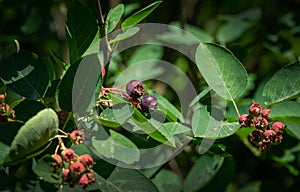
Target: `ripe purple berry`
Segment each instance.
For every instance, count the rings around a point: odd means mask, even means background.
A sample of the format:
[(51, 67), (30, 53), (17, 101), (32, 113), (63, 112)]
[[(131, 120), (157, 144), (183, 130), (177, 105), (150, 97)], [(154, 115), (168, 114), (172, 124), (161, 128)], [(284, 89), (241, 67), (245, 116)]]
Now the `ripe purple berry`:
[(126, 91), (129, 96), (133, 98), (137, 98), (141, 97), (144, 93), (144, 86), (142, 82), (137, 80), (132, 80), (128, 82), (126, 86)]
[(260, 117), (256, 119), (255, 123), (255, 127), (258, 129), (263, 130), (267, 129), (268, 125), (268, 123), (267, 119), (263, 118), (264, 117)]
[(141, 105), (142, 110), (147, 113), (152, 112), (156, 110), (158, 106), (158, 102), (155, 96), (148, 94), (150, 95), (146, 95), (142, 98)]

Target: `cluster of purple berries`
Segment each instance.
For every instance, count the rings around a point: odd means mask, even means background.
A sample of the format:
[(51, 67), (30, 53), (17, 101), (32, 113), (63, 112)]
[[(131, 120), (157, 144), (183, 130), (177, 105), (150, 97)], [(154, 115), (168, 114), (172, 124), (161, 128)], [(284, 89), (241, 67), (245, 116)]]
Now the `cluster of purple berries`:
[[(62, 168), (62, 181), (69, 184), (70, 187), (77, 185), (84, 189), (90, 185), (95, 182), (94, 173), (92, 169), (95, 163), (91, 155), (87, 154), (82, 154), (84, 155), (79, 156), (75, 153), (73, 149), (69, 148), (64, 148), (60, 155), (56, 153), (51, 156), (55, 160), (51, 165), (55, 173)], [(83, 143), (84, 135), (83, 131), (75, 130), (69, 136), (71, 140), (75, 145)]]
[(270, 149), (271, 145), (273, 145), (277, 144), (281, 142), (283, 138), (283, 133), (285, 129), (285, 127), (284, 123), (278, 121), (271, 124), (272, 120), (268, 117), (271, 111), (269, 108), (263, 108), (259, 103), (253, 102), (253, 103), (249, 108), (249, 114), (245, 114), (241, 115), (239, 119), (239, 123), (244, 127), (253, 127), (257, 129), (253, 131), (252, 131), (249, 136), (249, 140), (252, 144), (258, 148), (263, 151)]
[(140, 81), (136, 80), (132, 80), (128, 82), (126, 86), (126, 93), (122, 94), (123, 98), (124, 98), (132, 103), (136, 108), (140, 109), (144, 112), (146, 113), (150, 113), (156, 110), (158, 106), (158, 102), (156, 97), (155, 96), (150, 94), (144, 95), (144, 84)]

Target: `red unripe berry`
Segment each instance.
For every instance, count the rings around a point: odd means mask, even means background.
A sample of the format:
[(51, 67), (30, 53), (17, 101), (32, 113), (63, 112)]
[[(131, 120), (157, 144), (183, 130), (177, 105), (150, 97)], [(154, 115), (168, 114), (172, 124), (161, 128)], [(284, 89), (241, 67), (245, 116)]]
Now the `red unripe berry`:
[(83, 173), (85, 170), (85, 169), (84, 165), (80, 162), (75, 162), (73, 163), (72, 163), (69, 165), (69, 169), (71, 173), (75, 175), (79, 175)]
[(265, 109), (263, 109), (261, 113), (262, 117), (268, 120), (269, 119), (269, 115), (271, 111), (271, 109), (267, 108)]
[(95, 163), (91, 155), (87, 154), (83, 154), (85, 155), (82, 155), (79, 157), (79, 161), (87, 168), (91, 169)]
[(247, 114), (242, 114), (239, 118), (239, 123), (243, 126), (248, 127), (249, 126), (248, 119), (249, 115)]
[(126, 86), (126, 91), (129, 96), (133, 98), (137, 98), (141, 97), (144, 93), (144, 86), (142, 82), (137, 80), (132, 80), (128, 82)]
[(62, 160), (61, 156), (57, 154), (53, 154), (52, 157), (55, 161), (56, 162), (54, 162), (50, 165), (54, 168), (58, 168), (62, 166)]
[(255, 127), (258, 129), (264, 130), (267, 129), (268, 125), (268, 120), (262, 117), (260, 117), (256, 119), (255, 122)]
[(273, 130), (267, 130), (263, 133), (264, 137), (264, 141), (267, 142), (271, 142), (271, 143), (275, 141), (276, 137), (276, 132)]
[(249, 108), (249, 113), (254, 116), (257, 116), (261, 114), (259, 113), (261, 113), (263, 108), (261, 106), (259, 103), (253, 102), (253, 103)]
[(152, 112), (156, 110), (158, 106), (158, 102), (155, 96), (151, 95), (145, 95), (142, 99), (141, 103), (141, 107), (143, 111), (147, 113)]
[(62, 178), (64, 182), (69, 182), (71, 179), (70, 170), (68, 169), (64, 169), (62, 173)]
[(88, 179), (87, 175), (83, 174), (85, 175), (82, 175), (78, 181), (78, 185), (82, 188), (84, 189), (84, 188), (88, 187), (89, 183), (89, 179)]
[(249, 135), (249, 141), (252, 143), (257, 143), (261, 141), (262, 139), (262, 133), (258, 131), (252, 131)]
[(271, 126), (272, 130), (274, 130), (276, 132), (280, 133), (284, 132), (285, 128), (285, 125), (281, 122), (275, 122), (272, 124), (272, 128)]
[(74, 160), (75, 158), (75, 154), (74, 150), (70, 148), (66, 148), (63, 152), (62, 150), (62, 155), (64, 159), (66, 162), (70, 162)]
[(94, 173), (92, 172), (90, 172), (86, 174), (88, 178), (90, 184), (94, 182), (95, 180)]
[(84, 142), (84, 132), (79, 130), (74, 130), (70, 135), (72, 142), (73, 140), (74, 145), (83, 144)]

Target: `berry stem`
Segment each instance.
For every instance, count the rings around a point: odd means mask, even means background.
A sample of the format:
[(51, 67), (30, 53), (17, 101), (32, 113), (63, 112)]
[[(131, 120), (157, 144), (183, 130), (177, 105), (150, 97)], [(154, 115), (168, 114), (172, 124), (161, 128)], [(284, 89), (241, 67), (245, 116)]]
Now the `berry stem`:
[(74, 113), (70, 112), (64, 124), (62, 129), (61, 130), (59, 129), (62, 133), (66, 134), (68, 134), (62, 131), (63, 130), (67, 127), (66, 126), (73, 114)]
[(257, 157), (259, 157), (261, 155), (261, 151), (253, 146), (248, 140), (247, 138), (241, 138), (241, 140), (246, 147)]
[(233, 98), (231, 100), (235, 109), (235, 110), (237, 114), (239, 118), (240, 116), (240, 114), (237, 106)]

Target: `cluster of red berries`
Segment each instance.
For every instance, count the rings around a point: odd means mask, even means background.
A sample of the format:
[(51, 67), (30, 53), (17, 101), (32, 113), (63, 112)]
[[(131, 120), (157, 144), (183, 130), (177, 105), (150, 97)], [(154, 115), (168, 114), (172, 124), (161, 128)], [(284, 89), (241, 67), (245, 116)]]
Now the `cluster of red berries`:
[(285, 129), (285, 127), (284, 123), (278, 121), (276, 122), (271, 123), (272, 119), (268, 118), (271, 111), (269, 108), (263, 108), (259, 103), (253, 102), (253, 103), (249, 108), (249, 114), (245, 114), (241, 115), (239, 119), (239, 123), (244, 127), (253, 127), (257, 129), (253, 131), (252, 131), (249, 136), (249, 140), (252, 144), (258, 148), (263, 151), (270, 149), (271, 145), (273, 145), (277, 144), (281, 142), (283, 138), (283, 133)]
[[(91, 155), (87, 154), (82, 154), (84, 155), (79, 156), (75, 153), (73, 149), (69, 148), (63, 148), (60, 155), (56, 153), (51, 156), (54, 160), (54, 161), (51, 165), (54, 169), (55, 173), (56, 172), (61, 168), (62, 168), (62, 180), (64, 183), (68, 183), (70, 187), (75, 187), (73, 186), (77, 185), (84, 189), (86, 188), (93, 183), (94, 183), (95, 179), (94, 177), (94, 173), (92, 169), (95, 163), (94, 160)], [(71, 140), (75, 145), (78, 144), (83, 144), (84, 134), (82, 131), (76, 130), (69, 135)]]
[(128, 82), (126, 86), (126, 93), (122, 94), (122, 97), (129, 101), (136, 107), (142, 110), (143, 112), (148, 113), (152, 112), (156, 110), (158, 106), (158, 102), (156, 97), (155, 96), (150, 94), (144, 95), (144, 84), (140, 81), (136, 80), (132, 80)]
[(4, 94), (0, 94), (0, 123), (7, 122), (8, 122), (8, 118), (15, 118), (15, 112), (8, 104), (4, 102), (5, 97)]

